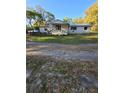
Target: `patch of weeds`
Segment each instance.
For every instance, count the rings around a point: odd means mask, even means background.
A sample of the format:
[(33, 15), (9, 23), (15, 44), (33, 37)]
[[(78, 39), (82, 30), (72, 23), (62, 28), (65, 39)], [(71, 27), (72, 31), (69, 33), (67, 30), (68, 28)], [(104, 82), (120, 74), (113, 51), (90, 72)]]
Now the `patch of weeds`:
[(61, 93), (70, 93), (68, 88), (66, 87), (65, 87), (61, 89)]
[(39, 91), (39, 93), (48, 93), (48, 89), (46, 81), (45, 83), (44, 81), (43, 86)]
[(55, 67), (51, 70), (54, 72), (58, 72), (64, 74), (66, 74), (68, 71), (68, 67), (64, 65), (60, 65)]
[[(38, 91), (32, 92), (35, 93), (54, 93), (56, 87), (57, 89), (57, 86), (58, 82), (56, 81), (60, 81), (60, 89), (59, 93), (71, 93), (76, 91), (76, 93), (83, 93), (81, 89), (80, 91), (78, 90), (83, 88), (82, 87), (79, 83), (79, 79), (80, 75), (84, 74), (88, 75), (87, 74), (95, 76), (97, 79), (97, 62), (77, 62), (79, 61), (72, 62), (68, 62), (64, 60), (58, 60), (60, 61), (53, 59), (48, 58), (50, 57), (33, 56), (27, 56), (27, 69), (32, 69), (33, 71), (31, 75), (31, 77), (29, 77), (29, 81), (27, 83), (27, 93), (32, 93), (31, 90), (32, 87), (29, 85), (35, 85), (39, 77), (41, 81), (44, 81), (40, 84), (43, 86), (33, 87)], [(86, 93), (98, 93), (97, 90), (97, 88), (89, 88), (89, 91)], [(63, 74), (63, 76), (58, 76), (59, 74)], [(47, 75), (50, 73), (52, 73), (52, 75)], [(48, 79), (50, 79), (50, 82), (48, 82)], [(38, 75), (37, 77), (37, 74), (40, 74), (40, 76)], [(44, 68), (41, 67), (45, 66), (44, 67)]]

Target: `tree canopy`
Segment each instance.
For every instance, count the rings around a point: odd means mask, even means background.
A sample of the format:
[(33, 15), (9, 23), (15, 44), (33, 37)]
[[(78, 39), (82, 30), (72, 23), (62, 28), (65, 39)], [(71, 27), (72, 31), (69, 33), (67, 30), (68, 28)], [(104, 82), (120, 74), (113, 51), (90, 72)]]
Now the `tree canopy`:
[(71, 23), (72, 22), (72, 18), (66, 17), (64, 17), (63, 20), (64, 22), (68, 22)]
[(37, 13), (36, 11), (31, 9), (32, 10), (26, 10), (26, 15), (28, 23), (30, 26), (31, 27), (32, 27), (34, 23), (38, 22), (40, 20), (42, 23), (43, 19), (41, 15), (42, 14)]
[(51, 13), (45, 10), (41, 7), (40, 6), (36, 6), (35, 9), (33, 9), (28, 7), (26, 11), (26, 16), (28, 25), (31, 27), (33, 26), (34, 27), (39, 27), (43, 25), (45, 25), (46, 22), (51, 21), (55, 19), (55, 16)]
[(98, 31), (98, 3), (96, 1), (96, 3), (92, 5), (92, 6), (87, 9), (85, 13), (86, 13), (86, 17), (84, 18), (84, 22), (87, 23), (88, 23), (92, 24), (92, 28), (91, 29), (95, 31)]
[(75, 23), (80, 24), (84, 23), (84, 19), (82, 17), (78, 17), (80, 18), (73, 19), (74, 24)]
[(81, 17), (74, 19), (73, 20), (74, 23), (82, 24), (83, 23), (90, 23), (92, 25), (91, 30), (96, 31), (98, 31), (98, 3), (97, 2), (94, 4), (85, 11), (85, 15), (86, 14), (84, 18), (82, 17)]

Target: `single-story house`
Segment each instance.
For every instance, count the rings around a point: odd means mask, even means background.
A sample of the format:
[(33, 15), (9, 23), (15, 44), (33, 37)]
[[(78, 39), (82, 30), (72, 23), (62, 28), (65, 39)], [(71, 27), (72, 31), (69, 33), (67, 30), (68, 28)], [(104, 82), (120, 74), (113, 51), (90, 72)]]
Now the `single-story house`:
[(47, 22), (45, 26), (40, 27), (40, 29), (39, 29), (41, 33), (46, 33), (54, 35), (61, 35), (74, 34), (78, 34), (89, 33), (90, 31), (90, 29), (91, 25), (89, 24), (72, 24), (65, 22), (64, 22), (60, 20), (55, 20), (51, 22)]
[(72, 24), (65, 22), (64, 22), (60, 20), (54, 20), (56, 21), (48, 22), (46, 26), (47, 27), (41, 28), (39, 29), (43, 29), (39, 31), (44, 32), (48, 30), (48, 32), (49, 30), (51, 34), (54, 35), (61, 35), (74, 34), (78, 34), (89, 33), (90, 31), (90, 29), (91, 25), (89, 24)]

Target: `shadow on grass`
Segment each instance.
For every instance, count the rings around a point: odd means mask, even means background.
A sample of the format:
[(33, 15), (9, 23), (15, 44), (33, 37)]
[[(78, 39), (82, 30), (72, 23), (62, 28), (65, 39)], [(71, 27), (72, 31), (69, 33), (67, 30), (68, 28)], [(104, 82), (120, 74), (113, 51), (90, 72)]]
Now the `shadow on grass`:
[(70, 44), (79, 44), (86, 43), (84, 44), (93, 43), (98, 43), (97, 33), (91, 33), (89, 34), (78, 35), (74, 35), (60, 36), (47, 36), (49, 35), (45, 36), (27, 36), (27, 40), (32, 41), (46, 43), (55, 43)]

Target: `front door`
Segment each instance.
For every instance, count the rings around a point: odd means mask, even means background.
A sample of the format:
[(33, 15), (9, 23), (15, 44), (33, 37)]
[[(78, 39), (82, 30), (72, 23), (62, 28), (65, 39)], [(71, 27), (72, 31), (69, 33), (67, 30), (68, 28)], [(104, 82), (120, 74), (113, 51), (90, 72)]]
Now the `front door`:
[(56, 26), (56, 30), (61, 30), (61, 25), (56, 25), (55, 28)]

